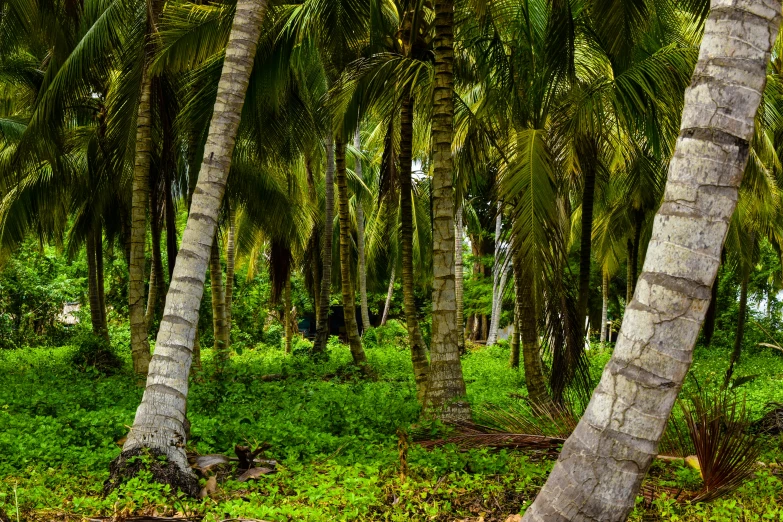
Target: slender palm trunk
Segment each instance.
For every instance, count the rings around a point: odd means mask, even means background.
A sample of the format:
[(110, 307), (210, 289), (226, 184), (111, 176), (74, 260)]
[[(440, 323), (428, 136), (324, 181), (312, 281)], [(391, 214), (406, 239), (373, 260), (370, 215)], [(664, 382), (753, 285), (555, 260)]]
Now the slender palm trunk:
[(525, 514), (525, 521), (563, 520), (612, 522), (625, 520), (633, 507), (641, 482), (658, 450), (658, 445), (692, 360), (693, 349), (707, 309), (731, 215), (736, 207), (737, 191), (747, 164), (756, 113), (764, 90), (769, 53), (776, 39), (781, 17), (780, 0), (713, 0), (691, 85), (686, 91), (681, 130), (670, 165), (664, 200), (656, 216), (652, 236), (634, 297), (627, 309), (614, 353), (578, 426), (563, 446), (560, 457), (543, 489)]
[(164, 174), (164, 189), (166, 237), (167, 262), (169, 281), (172, 280), (174, 268), (176, 260), (178, 247), (177, 240), (176, 218), (173, 199), (171, 182), (170, 177), (171, 173)]
[(289, 272), (285, 285), (283, 298), (284, 312), (285, 338), (285, 353), (290, 355), (292, 346), (293, 333), (291, 313), (292, 309), (291, 294), (291, 273)]
[(151, 217), (150, 221), (151, 237), (151, 253), (152, 261), (150, 271), (150, 277), (148, 295), (145, 316), (145, 321), (148, 331), (151, 329), (154, 319), (160, 308), (160, 302), (164, 298), (165, 288), (165, 284), (163, 270), (161, 246), (161, 238), (162, 234), (159, 216), (157, 189), (153, 183), (150, 193), (150, 209)]
[(355, 299), (351, 278), (351, 237), (349, 203), (349, 198), (347, 182), (347, 174), (345, 161), (346, 145), (339, 137), (335, 144), (336, 172), (336, 180), (338, 192), (338, 208), (340, 232), (340, 261), (342, 297), (345, 323), (349, 346), (355, 364), (361, 367), (366, 366), (367, 360), (359, 334), (356, 318)]
[(155, 478), (172, 484), (195, 496), (199, 491), (198, 481), (189, 466), (184, 448), (187, 442), (186, 411), (189, 372), (200, 304), (203, 293), (206, 271), (231, 161), (246, 91), (267, 6), (267, 0), (238, 0), (209, 129), (201, 171), (193, 196), (189, 215), (157, 339), (155, 353), (151, 362), (145, 391), (131, 430), (123, 447), (123, 454), (111, 465), (115, 476), (122, 476), (124, 461), (144, 448), (167, 457), (168, 476)]
[(385, 325), (387, 321), (392, 299), (393, 295), (394, 287), (395, 272), (394, 268), (392, 268), (386, 299), (381, 321), (381, 326)]
[(415, 381), (419, 400), (422, 401), (426, 390), (429, 367), (426, 350), (426, 345), (421, 332), (415, 303), (414, 288), (413, 249), (413, 216), (412, 157), (413, 135), (413, 99), (408, 95), (402, 102), (400, 125), (400, 151), (399, 160), (400, 168), (398, 174), (400, 189), (400, 227), (402, 258), (402, 273), (403, 301), (411, 353)]
[(498, 201), (495, 227), (494, 248), (493, 282), (492, 307), (489, 329), (487, 336), (487, 346), (494, 345), (497, 341), (498, 332), (500, 317), (502, 310), (502, 295), (505, 281), (500, 280), (507, 278), (507, 264), (501, 264), (500, 247), (500, 239), (502, 231), (502, 203)]
[(456, 327), (458, 346), (460, 354), (465, 353), (464, 302), (464, 274), (463, 241), (464, 232), (463, 223), (463, 208), (461, 203), (458, 207), (455, 218), (456, 223), (455, 232), (455, 288), (456, 310)]
[(633, 298), (636, 277), (634, 273), (633, 265), (632, 261), (634, 248), (632, 239), (628, 239), (627, 244), (628, 260), (627, 258), (626, 302), (626, 306), (630, 304)]
[(325, 198), (324, 231), (322, 241), (322, 269), (316, 336), (313, 349), (315, 353), (324, 351), (329, 337), (329, 309), (331, 284), (334, 207), (334, 178), (335, 166), (334, 143), (331, 134), (326, 141), (327, 161), (325, 173)]
[(733, 349), (727, 371), (725, 377), (723, 385), (725, 389), (730, 384), (735, 366), (740, 360), (747, 316), (748, 292), (749, 277), (750, 273), (749, 269), (743, 267), (741, 285), (738, 319)]
[[(362, 327), (363, 331), (371, 327), (368, 304), (366, 276), (365, 235), (365, 222), (363, 207), (361, 198), (357, 197), (356, 202), (357, 238), (358, 260), (358, 276), (360, 296)], [(357, 150), (361, 151), (361, 142), (359, 128), (357, 127), (354, 137), (354, 145)], [(355, 172), (358, 178), (362, 181), (362, 168), (361, 159), (357, 157), (355, 168)]]
[(151, 358), (145, 310), (145, 286), (144, 282), (145, 270), (145, 252), (147, 221), (147, 209), (149, 202), (149, 185), (151, 158), (151, 110), (150, 106), (151, 82), (148, 73), (144, 71), (142, 79), (137, 120), (136, 147), (132, 183), (132, 195), (129, 278), (129, 317), (131, 336), (131, 346), (133, 367), (136, 374), (147, 374)]
[[(577, 139), (577, 145), (584, 178), (584, 186), (582, 198), (581, 232), (580, 249), (580, 261), (578, 315), (580, 328), (584, 327), (585, 318), (588, 314), (588, 308), (590, 288), (592, 237), (593, 214), (595, 190), (597, 153), (597, 146), (591, 138)], [(582, 333), (586, 335), (587, 331)]]
[(230, 335), (232, 324), (232, 315), (233, 295), (235, 271), (236, 253), (236, 210), (232, 205), (229, 211), (229, 226), (226, 253), (226, 272), (225, 295), (225, 309), (226, 347), (230, 347)]
[(219, 239), (216, 235), (213, 239), (209, 260), (210, 282), (212, 301), (213, 329), (214, 337), (214, 346), (218, 371), (222, 370), (228, 357), (228, 336), (226, 326), (226, 307), (225, 290), (223, 282), (223, 274), (218, 243)]
[(638, 276), (638, 268), (641, 238), (642, 224), (642, 217), (640, 212), (636, 212), (634, 220), (634, 237), (630, 262), (631, 268), (630, 277), (631, 299), (636, 287), (636, 283)]
[(714, 335), (717, 315), (717, 307), (718, 291), (719, 285), (717, 279), (712, 288), (710, 302), (707, 311), (703, 329), (706, 345), (710, 346), (712, 340)]
[[(321, 254), (316, 246), (315, 247), (311, 249), (311, 266), (313, 281), (313, 301), (316, 318), (316, 325), (320, 324), (320, 299), (321, 277)], [(311, 201), (317, 202), (317, 197), (314, 178), (309, 157), (305, 157), (305, 167), (307, 175), (308, 194)], [(312, 231), (312, 235), (310, 239), (315, 245), (320, 245), (320, 234), (315, 226)]]
[(436, 0), (435, 5), (435, 33), (433, 42), (434, 68), (432, 123), (432, 151), (433, 173), (432, 179), (433, 263), (432, 334), (428, 382), (424, 403), (426, 408), (443, 419), (466, 420), (470, 419), (470, 407), (466, 399), (466, 388), (463, 376), (459, 350), (456, 317), (455, 272), (455, 238), (452, 142), (454, 117), (453, 95), (454, 27), (454, 0)]
[(600, 341), (602, 345), (607, 341), (608, 305), (609, 277), (605, 270), (602, 275), (602, 311), (601, 318)]
[(96, 279), (98, 295), (98, 304), (101, 315), (101, 328), (108, 340), (108, 331), (107, 314), (105, 294), (105, 275), (104, 270), (103, 247), (102, 228), (100, 222), (95, 232)]
[(546, 377), (543, 370), (539, 340), (534, 283), (531, 273), (517, 261), (515, 265), (515, 289), (516, 293), (515, 316), (517, 318), (521, 344), (522, 359), (526, 385), (530, 402), (536, 406), (547, 406), (552, 402), (546, 384)]
[(510, 353), (510, 367), (513, 369), (518, 369), (520, 364), (520, 337), (518, 324), (519, 322), (515, 312), (512, 332), (511, 336)]
[(100, 293), (98, 280), (99, 276), (97, 268), (97, 249), (95, 239), (95, 233), (91, 231), (87, 234), (86, 247), (88, 270), (88, 290), (91, 322), (93, 333), (103, 337), (108, 340), (108, 332), (104, 327), (104, 314), (101, 308), (102, 303), (100, 297)]

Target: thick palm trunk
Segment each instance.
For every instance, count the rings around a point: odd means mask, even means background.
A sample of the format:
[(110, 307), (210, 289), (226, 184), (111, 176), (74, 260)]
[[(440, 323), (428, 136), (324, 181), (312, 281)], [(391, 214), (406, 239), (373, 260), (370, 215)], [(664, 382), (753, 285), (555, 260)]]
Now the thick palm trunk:
[(400, 167), (398, 175), (400, 187), (400, 225), (402, 257), (402, 272), (403, 302), (411, 352), (411, 356), (418, 397), (420, 401), (424, 399), (429, 369), (429, 362), (427, 358), (426, 347), (419, 324), (415, 302), (414, 289), (413, 249), (412, 162), (413, 130), (413, 101), (408, 95), (402, 102), (400, 126), (400, 154), (399, 159)]
[(199, 491), (198, 481), (189, 466), (184, 449), (187, 439), (185, 424), (188, 378), (207, 266), (235, 143), (244, 101), (267, 4), (266, 0), (239, 0), (228, 42), (201, 170), (193, 196), (189, 215), (157, 339), (155, 352), (150, 365), (145, 392), (120, 457), (113, 463), (112, 470), (115, 476), (121, 476), (124, 462), (143, 448), (167, 457), (168, 476), (155, 478), (172, 484), (195, 496)]
[(764, 87), (766, 68), (781, 18), (780, 0), (713, 0), (691, 86), (687, 89), (680, 134), (670, 166), (664, 201), (657, 214), (643, 269), (632, 302), (628, 305), (614, 353), (578, 426), (565, 444), (547, 483), (524, 515), (526, 521), (579, 520), (624, 521), (632, 509), (639, 487), (655, 455), (675, 401), (691, 363), (693, 349), (707, 309), (731, 215), (736, 207), (737, 191), (747, 163), (756, 114)]
[[(580, 254), (579, 293), (578, 309), (579, 327), (583, 328), (588, 311), (590, 286), (592, 237), (593, 214), (596, 174), (597, 146), (591, 138), (577, 139), (577, 147), (584, 180), (582, 200)], [(582, 334), (587, 335), (588, 331)]]
[[(371, 327), (368, 304), (366, 276), (365, 233), (364, 213), (361, 198), (357, 197), (356, 204), (357, 234), (358, 264), (358, 276), (360, 296), (362, 327), (363, 332)], [(354, 137), (354, 145), (357, 150), (361, 151), (361, 142), (359, 128), (357, 128)], [(362, 178), (362, 168), (361, 159), (357, 157), (355, 168), (355, 172), (360, 181)]]
[(455, 274), (455, 243), (452, 141), (454, 113), (453, 100), (453, 52), (454, 0), (436, 0), (435, 5), (435, 33), (433, 42), (434, 68), (432, 123), (432, 151), (433, 173), (432, 179), (433, 261), (432, 336), (430, 354), (430, 367), (425, 398), (425, 407), (443, 419), (466, 420), (470, 419), (470, 407), (466, 399), (466, 389), (463, 376), (459, 350), (456, 317)]
[(340, 234), (340, 260), (342, 296), (345, 324), (348, 341), (354, 363), (362, 368), (368, 363), (359, 334), (356, 318), (355, 299), (351, 278), (351, 238), (349, 200), (345, 159), (346, 145), (339, 137), (335, 144), (336, 170), (336, 181), (338, 192), (338, 207)]
[(381, 326), (385, 325), (387, 321), (392, 299), (393, 295), (394, 287), (395, 272), (394, 268), (392, 268), (386, 299), (381, 321)]
[(223, 276), (218, 243), (219, 237), (216, 235), (213, 239), (209, 260), (210, 282), (212, 302), (213, 328), (214, 338), (214, 348), (216, 355), (217, 369), (222, 370), (227, 359), (228, 339), (228, 333), (226, 327), (226, 306), (225, 291), (223, 281)]
[(730, 384), (735, 366), (739, 361), (741, 356), (745, 325), (746, 325), (748, 297), (749, 269), (744, 268), (741, 284), (738, 319), (733, 349), (729, 364), (724, 381), (724, 388)]
[(608, 304), (608, 299), (609, 281), (608, 274), (604, 271), (602, 275), (602, 308), (601, 319), (600, 340), (601, 344), (607, 342)]
[(456, 323), (457, 341), (460, 354), (465, 353), (464, 302), (464, 274), (463, 241), (464, 232), (463, 223), (463, 208), (461, 203), (457, 210), (455, 219), (456, 223), (455, 232), (455, 288), (456, 310)]
[(229, 212), (229, 226), (226, 251), (226, 272), (225, 295), (225, 313), (226, 347), (230, 347), (230, 335), (232, 323), (232, 315), (233, 295), (235, 271), (236, 253), (236, 209), (232, 206)]
[(129, 285), (129, 317), (131, 336), (131, 346), (133, 367), (136, 374), (147, 374), (151, 358), (145, 310), (145, 286), (144, 282), (145, 270), (145, 251), (147, 220), (147, 209), (149, 202), (149, 185), (151, 158), (151, 110), (150, 106), (151, 82), (146, 70), (143, 74), (138, 108), (135, 159), (133, 171), (130, 246)]
[(325, 197), (324, 230), (322, 241), (322, 269), (317, 322), (316, 335), (313, 351), (317, 353), (325, 350), (329, 335), (329, 311), (331, 284), (334, 207), (334, 180), (335, 162), (333, 137), (329, 136), (326, 141), (327, 161), (325, 173)]

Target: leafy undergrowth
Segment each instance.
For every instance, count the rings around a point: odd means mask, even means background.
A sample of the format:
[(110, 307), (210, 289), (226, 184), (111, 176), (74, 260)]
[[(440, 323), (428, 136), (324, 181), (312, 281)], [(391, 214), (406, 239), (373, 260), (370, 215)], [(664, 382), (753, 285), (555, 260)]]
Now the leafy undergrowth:
[[(286, 357), (278, 350), (260, 346), (233, 357), (222, 382), (214, 382), (208, 371), (194, 381), (189, 402), (192, 452), (233, 454), (235, 443), (250, 446), (269, 445), (264, 456), (278, 461), (276, 473), (240, 483), (221, 473), (216, 491), (205, 500), (190, 500), (146, 481), (143, 474), (105, 498), (100, 495), (110, 461), (121, 452), (116, 442), (126, 434), (143, 390), (126, 368), (113, 375), (72, 367), (73, 347), (0, 351), (0, 507), (14, 519), (18, 508), (20, 521), (80, 520), (83, 516), (125, 514), (191, 515), (211, 522), (240, 517), (268, 520), (440, 520), (501, 521), (524, 510), (545, 480), (553, 462), (524, 452), (476, 450), (462, 453), (450, 446), (427, 452), (414, 444), (407, 449), (402, 477), (398, 431), (417, 423), (418, 413), (408, 351), (392, 346), (368, 349), (368, 356), (379, 377), (367, 381), (351, 369), (348, 348), (332, 345), (330, 361), (315, 363), (305, 357)], [(708, 503), (682, 504), (663, 494), (651, 502), (640, 496), (631, 520), (783, 520), (783, 486), (774, 466), (757, 470), (751, 479), (730, 496)], [(471, 403), (511, 404), (525, 391), (520, 373), (507, 369), (508, 348), (500, 345), (470, 353), (462, 360)], [(736, 375), (760, 375), (740, 388), (755, 416), (761, 416), (767, 401), (783, 402), (783, 357), (761, 351), (744, 356)], [(655, 462), (646, 485), (669, 489), (699, 489), (699, 473), (679, 463)], [(728, 352), (715, 349), (697, 351), (694, 382), (707, 387), (722, 377)], [(780, 437), (765, 437), (761, 460), (771, 465), (783, 460)], [(597, 375), (609, 354), (596, 351), (591, 355)], [(282, 380), (262, 381), (256, 377), (280, 373)], [(203, 367), (212, 367), (207, 350)]]

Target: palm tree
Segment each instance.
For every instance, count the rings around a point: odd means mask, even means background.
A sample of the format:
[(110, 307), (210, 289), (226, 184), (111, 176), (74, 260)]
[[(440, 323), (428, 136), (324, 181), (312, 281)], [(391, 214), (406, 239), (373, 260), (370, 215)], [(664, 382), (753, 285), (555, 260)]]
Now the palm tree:
[(121, 455), (113, 465), (115, 473), (122, 474), (121, 463), (144, 449), (166, 456), (172, 472), (166, 477), (155, 477), (169, 482), (194, 495), (198, 492), (198, 482), (190, 468), (184, 451), (187, 435), (185, 424), (188, 378), (199, 310), (207, 268), (236, 138), (263, 20), (267, 9), (267, 0), (238, 0), (229, 38), (200, 174), (192, 199), (191, 210), (180, 248), (157, 339), (155, 353), (150, 364), (145, 392)]
[(670, 166), (664, 202), (658, 212), (644, 267), (632, 302), (627, 308), (615, 351), (580, 423), (565, 444), (558, 461), (543, 489), (525, 514), (524, 520), (625, 520), (634, 505), (639, 486), (657, 451), (657, 446), (691, 362), (692, 351), (708, 305), (730, 219), (735, 207), (737, 191), (749, 156), (755, 116), (761, 100), (769, 54), (777, 35), (781, 17), (779, 2), (737, 1), (713, 6), (706, 23), (702, 45), (691, 85), (686, 92), (680, 135)]

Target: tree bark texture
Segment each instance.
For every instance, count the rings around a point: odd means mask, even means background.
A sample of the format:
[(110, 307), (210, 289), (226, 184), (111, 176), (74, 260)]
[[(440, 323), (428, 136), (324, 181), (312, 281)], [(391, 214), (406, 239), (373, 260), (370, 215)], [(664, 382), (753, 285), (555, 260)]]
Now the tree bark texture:
[(489, 329), (487, 336), (487, 346), (493, 345), (497, 342), (497, 338), (500, 318), (500, 314), (502, 307), (502, 297), (505, 280), (501, 282), (501, 279), (507, 278), (507, 265), (501, 264), (500, 247), (500, 239), (502, 231), (502, 205), (500, 201), (497, 202), (497, 213), (495, 223), (494, 250), (493, 279), (492, 308)]
[(176, 221), (176, 217), (173, 198), (171, 181), (170, 177), (174, 173), (164, 173), (164, 185), (166, 238), (167, 261), (169, 281), (173, 279), (173, 273), (177, 255), (178, 247)]
[(543, 365), (540, 348), (534, 282), (531, 274), (518, 262), (515, 267), (516, 311), (521, 344), (522, 360), (526, 385), (530, 402), (537, 406), (546, 406), (552, 402), (546, 385), (547, 380), (543, 370)]
[(129, 292), (129, 317), (131, 336), (131, 348), (134, 373), (142, 375), (147, 374), (151, 358), (145, 310), (145, 252), (147, 221), (147, 209), (149, 202), (149, 184), (151, 160), (151, 129), (152, 117), (150, 104), (151, 92), (151, 81), (145, 69), (143, 73), (138, 108), (136, 136), (136, 145), (132, 184), (131, 228), (130, 239)]
[[(370, 322), (368, 304), (366, 274), (365, 237), (365, 232), (364, 213), (361, 199), (357, 194), (356, 202), (357, 238), (358, 260), (358, 281), (359, 285), (362, 325), (362, 331), (365, 331), (372, 326)], [(360, 131), (357, 126), (354, 137), (354, 147), (361, 152), (361, 146)], [(356, 176), (361, 180), (363, 180), (361, 159), (357, 157), (355, 167)]]
[(730, 220), (736, 206), (737, 192), (747, 163), (756, 114), (764, 88), (769, 54), (776, 38), (781, 17), (780, 0), (713, 0), (692, 82), (686, 93), (680, 134), (670, 166), (664, 201), (657, 214), (643, 269), (633, 299), (626, 311), (614, 353), (577, 428), (565, 443), (557, 463), (543, 489), (524, 516), (525, 521), (624, 521), (632, 509), (637, 491), (655, 455), (674, 404), (692, 360), (692, 352), (708, 306)]
[(229, 211), (229, 226), (226, 251), (226, 272), (225, 295), (225, 311), (226, 347), (230, 347), (230, 336), (232, 321), (232, 315), (233, 295), (235, 271), (236, 253), (236, 209), (232, 205)]
[(395, 272), (393, 267), (390, 276), (389, 284), (384, 308), (381, 321), (381, 326), (385, 325), (387, 321), (393, 295), (394, 288)]
[(317, 353), (325, 350), (329, 335), (329, 314), (331, 283), (333, 230), (334, 220), (334, 181), (335, 163), (334, 142), (331, 134), (326, 141), (327, 162), (325, 172), (325, 200), (324, 229), (322, 241), (322, 269), (316, 335), (313, 351)]
[(123, 447), (123, 454), (142, 447), (158, 450), (168, 457), (168, 462), (177, 468), (191, 487), (196, 479), (188, 464), (184, 448), (187, 441), (185, 422), (188, 378), (207, 268), (236, 138), (245, 97), (267, 4), (267, 0), (238, 0), (226, 51), (200, 173), (193, 195), (188, 221), (184, 232), (157, 339), (155, 352), (150, 365), (146, 387), (131, 430)]
[(147, 326), (147, 331), (149, 332), (153, 324), (156, 315), (159, 311), (160, 305), (160, 301), (164, 299), (165, 287), (162, 258), (161, 243), (162, 234), (157, 189), (156, 183), (152, 182), (150, 189), (150, 214), (151, 244), (151, 264), (149, 285), (145, 316), (145, 322)]
[(454, 30), (454, 0), (437, 0), (434, 5), (435, 9), (434, 25), (435, 31), (433, 42), (434, 68), (432, 122), (432, 160), (433, 164), (432, 189), (433, 251), (432, 339), (430, 353), (430, 367), (424, 403), (426, 408), (445, 420), (468, 420), (470, 416), (470, 407), (466, 399), (466, 388), (463, 376), (459, 350), (456, 317), (455, 272), (455, 240), (452, 142), (454, 118), (453, 94)]
[(350, 221), (349, 198), (347, 182), (346, 159), (346, 144), (339, 138), (335, 141), (336, 179), (338, 194), (338, 207), (340, 234), (339, 245), (340, 249), (341, 287), (345, 324), (348, 342), (354, 363), (360, 367), (366, 365), (367, 361), (366, 355), (363, 349), (356, 319), (355, 298), (352, 284), (351, 271), (351, 245), (352, 241)]
[(425, 342), (421, 333), (415, 302), (414, 289), (413, 244), (413, 213), (412, 158), (413, 136), (413, 99), (408, 95), (402, 101), (400, 125), (400, 153), (399, 157), (400, 167), (398, 175), (400, 187), (400, 231), (401, 237), (403, 302), (411, 352), (411, 356), (418, 398), (422, 402), (426, 390), (429, 367)]

